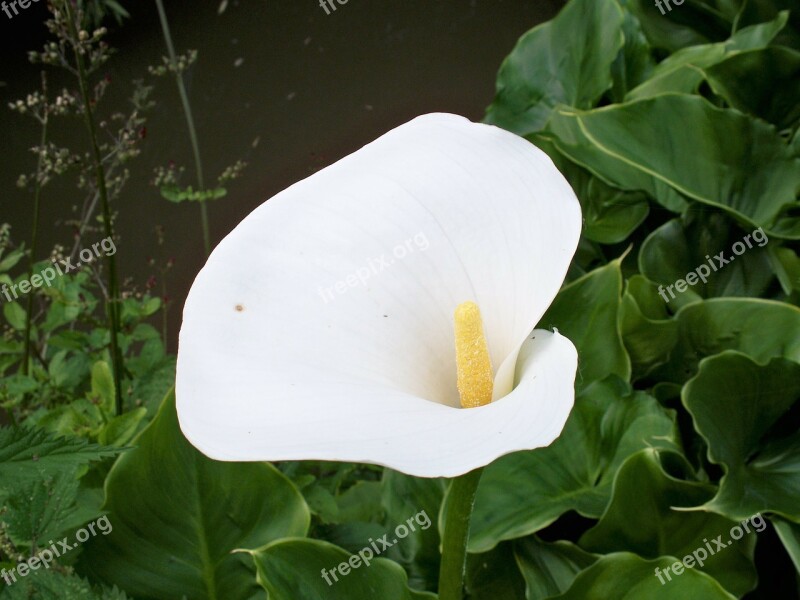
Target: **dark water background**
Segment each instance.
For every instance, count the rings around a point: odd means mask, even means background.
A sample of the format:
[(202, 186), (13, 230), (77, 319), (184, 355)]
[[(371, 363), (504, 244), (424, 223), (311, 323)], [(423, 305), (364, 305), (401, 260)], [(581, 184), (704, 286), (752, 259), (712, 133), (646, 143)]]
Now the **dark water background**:
[[(225, 11), (219, 15), (220, 1), (165, 0), (177, 53), (198, 48), (199, 59), (186, 76), (208, 183), (239, 157), (249, 162), (243, 178), (232, 183), (227, 197), (210, 205), (212, 245), (217, 242), (254, 208), (282, 189), (350, 153), (395, 126), (425, 112), (448, 111), (479, 120), (492, 99), (497, 69), (520, 35), (537, 24), (553, 17), (562, 4), (561, 0), (350, 0), (328, 15), (315, 0), (230, 0)], [(98, 111), (99, 117), (124, 107), (134, 78), (154, 80), (157, 105), (151, 110), (142, 155), (130, 163), (132, 177), (113, 209), (117, 211), (118, 255), (122, 274), (142, 285), (154, 271), (146, 264), (157, 248), (154, 226), (162, 225), (167, 233), (161, 259), (176, 258), (166, 284), (173, 300), (169, 313), (169, 347), (174, 351), (182, 306), (192, 280), (204, 262), (198, 206), (169, 203), (150, 184), (153, 168), (173, 160), (187, 167), (183, 182), (193, 183), (194, 173), (190, 143), (173, 79), (149, 77), (146, 66), (158, 64), (165, 49), (154, 1), (122, 2), (132, 16), (120, 27), (109, 21), (109, 43), (119, 51), (103, 69), (113, 81)], [(33, 197), (14, 186), (19, 173), (35, 170), (35, 157), (27, 150), (39, 141), (39, 129), (33, 120), (7, 110), (6, 104), (38, 88), (40, 68), (27, 63), (26, 51), (40, 48), (46, 37), (44, 0), (40, 1), (10, 20), (0, 12), (0, 223), (10, 222), (15, 242), (29, 239)], [(83, 199), (68, 180), (44, 188), (40, 260), (46, 257), (53, 243), (71, 243), (72, 230), (60, 223)], [(55, 131), (56, 141), (84, 149), (86, 137), (81, 120), (59, 118)], [(76, 86), (59, 71), (51, 71), (50, 89), (59, 89), (59, 83)]]

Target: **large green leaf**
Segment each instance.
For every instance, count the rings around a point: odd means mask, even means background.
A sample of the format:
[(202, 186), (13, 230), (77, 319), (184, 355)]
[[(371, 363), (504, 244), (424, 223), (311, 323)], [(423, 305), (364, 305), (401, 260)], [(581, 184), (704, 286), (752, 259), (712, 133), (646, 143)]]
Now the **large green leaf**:
[[(270, 600), (364, 600), (386, 599), (399, 600), (435, 600), (436, 596), (432, 593), (416, 592), (408, 589), (405, 572), (394, 562), (378, 557), (366, 539), (362, 554), (351, 554), (327, 542), (305, 539), (287, 539), (274, 542), (256, 550), (247, 551), (254, 558), (258, 573), (258, 582), (267, 592)], [(367, 555), (367, 548), (373, 556)]]
[(726, 592), (717, 581), (701, 572), (693, 569), (687, 569), (678, 576), (672, 576), (671, 581), (662, 576), (664, 583), (660, 582), (656, 572), (663, 571), (675, 563), (674, 558), (660, 558), (656, 560), (646, 560), (630, 553), (614, 553), (602, 557), (593, 565), (579, 574), (568, 591), (551, 599), (556, 600), (676, 600), (735, 600), (736, 597)]
[(576, 385), (580, 388), (613, 374), (625, 380), (630, 379), (631, 365), (621, 338), (619, 318), (622, 284), (620, 258), (564, 286), (539, 323), (539, 327), (551, 329), (555, 327), (575, 344), (579, 355), (578, 373)]
[(599, 557), (583, 550), (570, 542), (560, 541), (552, 543), (544, 542), (533, 535), (515, 542), (515, 554), (517, 562), (526, 582), (527, 598), (532, 599), (546, 598), (560, 594), (568, 590), (579, 573), (593, 564)]
[(651, 397), (641, 392), (632, 392), (629, 386), (614, 377), (591, 385), (577, 397), (575, 406), (560, 437), (546, 448), (516, 453), (500, 458), (486, 468), (478, 488), (472, 521), (469, 546), (471, 552), (485, 552), (500, 542), (531, 534), (547, 526), (568, 511), (573, 510), (587, 517), (598, 518), (605, 509), (611, 494), (612, 482), (618, 468), (628, 456), (639, 450), (649, 447), (676, 449), (675, 428), (672, 416)]
[(526, 600), (526, 583), (515, 561), (513, 548), (511, 543), (503, 543), (487, 553), (468, 555), (467, 562), (466, 582), (465, 586), (470, 600)]
[(789, 413), (800, 396), (800, 364), (781, 358), (776, 358), (763, 365), (740, 353), (728, 351), (702, 361), (697, 375), (683, 387), (683, 403), (694, 419), (695, 428), (708, 443), (708, 458), (726, 471), (715, 498), (705, 504), (705, 508), (735, 519), (744, 519), (760, 512), (773, 512), (800, 523), (800, 437), (796, 411)]
[(571, 0), (556, 18), (535, 28), (524, 35), (502, 65), (498, 73), (496, 98), (487, 111), (486, 121), (522, 135), (533, 133), (542, 129), (555, 106), (562, 104), (584, 108), (590, 108), (612, 85), (611, 67), (623, 44), (622, 22), (624, 15), (615, 0)]
[(782, 357), (800, 363), (800, 308), (788, 304), (765, 300), (737, 298), (717, 298), (689, 305), (680, 310), (676, 316), (679, 327), (679, 341), (671, 354), (669, 363), (657, 372), (663, 380), (683, 383), (695, 374), (699, 362), (704, 358), (729, 350), (735, 350), (747, 355), (758, 362), (765, 362), (774, 357)]
[[(701, 570), (712, 576), (732, 593), (740, 596), (754, 588), (757, 580), (753, 557), (756, 540), (754, 527), (738, 541), (731, 542), (730, 531), (739, 523), (716, 514), (698, 511), (687, 512), (678, 509), (693, 507), (704, 503), (714, 495), (716, 488), (710, 484), (693, 481), (692, 469), (680, 455), (665, 452), (661, 457), (657, 451), (647, 449), (631, 456), (620, 468), (615, 481), (612, 499), (607, 510), (598, 523), (580, 538), (581, 546), (593, 552), (604, 554), (617, 551), (631, 551), (644, 558), (654, 559), (661, 556), (690, 557), (695, 569)], [(720, 535), (726, 551), (709, 552), (703, 541), (713, 540)], [(662, 461), (671, 469), (669, 474), (662, 468)], [(718, 546), (712, 542), (712, 550), (719, 550)]]
[(782, 128), (790, 127), (800, 119), (800, 52), (785, 47), (771, 47), (769, 48), (738, 54), (706, 70), (706, 77), (713, 90), (727, 101), (733, 107), (760, 117)]
[(772, 521), (776, 531), (792, 561), (798, 574), (800, 574), (800, 525), (791, 522), (779, 517), (773, 517)]
[(679, 50), (657, 65), (649, 79), (634, 89), (626, 96), (626, 100), (638, 100), (669, 92), (691, 93), (695, 92), (704, 79), (703, 69), (716, 65), (731, 56), (743, 51), (765, 48), (786, 25), (789, 13), (783, 12), (779, 17), (770, 22), (741, 29), (728, 40), (720, 43), (692, 46)]
[(761, 230), (746, 232), (736, 228), (728, 217), (717, 212), (691, 209), (681, 218), (669, 221), (651, 233), (642, 245), (638, 259), (640, 271), (649, 279), (663, 287), (659, 289), (663, 302), (669, 303), (673, 311), (698, 299), (719, 296), (746, 296), (757, 297), (764, 294), (775, 277), (768, 248), (769, 237)]
[(772, 126), (731, 109), (719, 109), (701, 97), (676, 94), (665, 94), (653, 98), (585, 111), (564, 107), (554, 110), (547, 127), (558, 150), (611, 185), (624, 189), (645, 191), (667, 208), (678, 210), (676, 195), (721, 208), (741, 221), (769, 230), (787, 206), (797, 206), (795, 198), (800, 185), (800, 160), (791, 156), (789, 148)]
[(386, 510), (387, 526), (395, 526), (423, 512), (434, 521), (434, 525), (425, 529), (418, 527), (396, 547), (398, 552), (397, 560), (407, 569), (411, 585), (420, 589), (438, 589), (439, 557), (440, 538), (438, 528), (435, 524), (440, 510), (446, 486), (446, 479), (412, 477), (386, 468), (383, 478), (383, 504)]
[(87, 545), (83, 560), (84, 569), (99, 579), (119, 585), (136, 597), (159, 599), (246, 599), (259, 597), (251, 562), (243, 555), (230, 554), (236, 548), (257, 547), (282, 537), (305, 535), (311, 516), (298, 490), (276, 469), (265, 463), (223, 463), (208, 459), (190, 445), (181, 432), (178, 424), (174, 395), (172, 391), (165, 399), (155, 419), (133, 442), (138, 447), (117, 461), (106, 479), (106, 508), (113, 530), (108, 536), (96, 536)]

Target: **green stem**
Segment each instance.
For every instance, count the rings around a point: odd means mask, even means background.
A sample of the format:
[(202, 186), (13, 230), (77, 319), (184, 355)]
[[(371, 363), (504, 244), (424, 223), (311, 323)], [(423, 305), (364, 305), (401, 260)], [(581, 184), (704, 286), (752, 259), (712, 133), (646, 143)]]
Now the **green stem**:
[[(89, 136), (95, 170), (95, 176), (101, 204), (105, 234), (108, 239), (114, 241), (114, 233), (106, 183), (106, 177), (98, 142), (88, 87), (88, 79), (83, 56), (79, 50), (79, 39), (78, 26), (75, 22), (69, 0), (63, 2), (72, 38), (80, 90), (84, 107), (84, 120)], [(120, 329), (119, 312), (120, 299), (116, 259), (116, 253), (106, 256), (108, 263), (108, 297), (106, 303), (106, 309), (110, 333), (112, 366), (116, 399), (116, 415), (123, 413), (122, 379), (123, 363), (118, 340), (118, 333)]]
[(483, 471), (482, 467), (453, 479), (447, 497), (446, 513), (442, 543), (442, 556), (440, 568), (439, 587), (439, 600), (462, 600), (463, 596), (466, 565), (467, 544), (469, 536), (470, 522), (477, 488)]
[[(183, 79), (182, 74), (176, 71), (175, 78), (188, 128), (194, 158), (198, 189), (201, 193), (205, 189), (203, 170), (199, 144), (190, 103)], [(157, 7), (161, 26), (170, 61), (173, 66), (177, 65), (177, 59), (167, 19), (162, 0), (155, 0)], [(206, 255), (210, 255), (210, 242), (208, 212), (205, 200), (200, 202), (203, 239)]]
[[(41, 180), (43, 165), (43, 158), (41, 152), (37, 162), (36, 178), (34, 192), (33, 222), (32, 226), (28, 281), (32, 280), (34, 269), (38, 247), (38, 235), (40, 214)], [(22, 363), (22, 375), (28, 375), (30, 371), (31, 338), (34, 298), (34, 294), (30, 293), (27, 297), (23, 362)], [(44, 149), (47, 138), (48, 114), (45, 104), (42, 122), (42, 130), (39, 148)], [(43, 91), (46, 98), (46, 77), (43, 71), (42, 76)]]

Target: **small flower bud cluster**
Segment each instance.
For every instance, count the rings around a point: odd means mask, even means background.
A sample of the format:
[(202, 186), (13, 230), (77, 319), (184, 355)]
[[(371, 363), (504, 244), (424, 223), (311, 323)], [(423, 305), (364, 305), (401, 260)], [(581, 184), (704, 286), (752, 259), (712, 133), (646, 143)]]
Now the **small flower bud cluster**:
[(175, 62), (171, 61), (168, 57), (162, 55), (162, 65), (148, 67), (150, 74), (156, 76), (163, 76), (169, 73), (180, 74), (187, 70), (197, 59), (198, 54), (197, 50), (191, 49), (185, 54), (176, 56)]
[(247, 166), (247, 162), (242, 160), (237, 160), (236, 163), (226, 168), (218, 178), (218, 184), (221, 186), (228, 182), (236, 179), (240, 177), (245, 167)]

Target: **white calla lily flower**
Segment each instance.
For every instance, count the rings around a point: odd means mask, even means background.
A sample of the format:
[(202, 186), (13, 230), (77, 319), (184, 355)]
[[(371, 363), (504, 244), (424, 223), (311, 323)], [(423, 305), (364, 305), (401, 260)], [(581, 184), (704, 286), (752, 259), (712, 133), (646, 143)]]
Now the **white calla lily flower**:
[[(578, 242), (581, 226), (580, 206), (570, 186), (544, 153), (517, 135), (453, 115), (432, 113), (403, 124), (351, 155), (283, 191), (250, 214), (216, 248), (195, 281), (185, 305), (177, 365), (177, 408), (182, 430), (191, 443), (211, 458), (232, 461), (319, 459), (380, 464), (415, 476), (456, 476), (480, 467), (509, 452), (546, 446), (559, 435), (573, 405), (577, 353), (572, 343), (556, 331), (533, 330), (559, 290)], [(478, 305), (494, 376), (491, 403), (473, 408), (460, 408), (454, 335), (454, 310), (467, 301)]]

